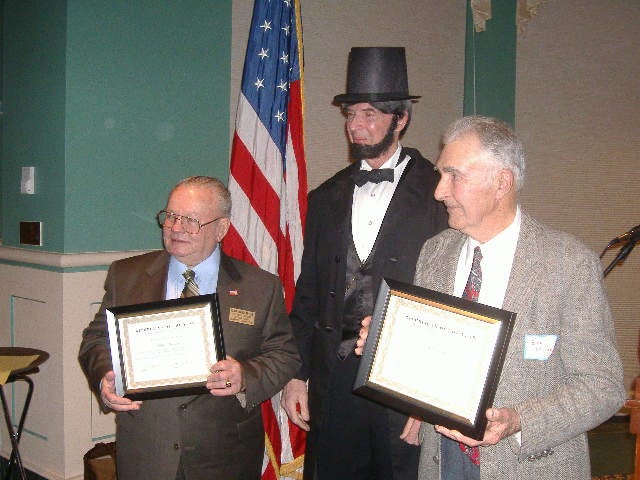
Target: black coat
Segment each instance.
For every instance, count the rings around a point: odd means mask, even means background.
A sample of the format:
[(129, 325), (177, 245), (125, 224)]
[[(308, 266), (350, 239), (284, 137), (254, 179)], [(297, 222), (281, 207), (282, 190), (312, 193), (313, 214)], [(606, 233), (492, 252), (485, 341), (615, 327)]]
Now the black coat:
[[(303, 364), (296, 378), (309, 381), (309, 405), (312, 424), (318, 425), (322, 418), (329, 379), (341, 340), (346, 268), (346, 256), (350, 234), (351, 207), (354, 185), (350, 175), (361, 167), (358, 161), (334, 175), (308, 195), (308, 208), (301, 271), (297, 284), (293, 308), (290, 316)], [(373, 269), (377, 276), (374, 288), (376, 293), (382, 276), (406, 282), (413, 282), (416, 263), (421, 247), (426, 240), (447, 227), (447, 216), (443, 205), (434, 199), (433, 194), (439, 178), (431, 163), (422, 157), (417, 150), (405, 148), (403, 152), (411, 157), (389, 205), (378, 235), (373, 263)]]

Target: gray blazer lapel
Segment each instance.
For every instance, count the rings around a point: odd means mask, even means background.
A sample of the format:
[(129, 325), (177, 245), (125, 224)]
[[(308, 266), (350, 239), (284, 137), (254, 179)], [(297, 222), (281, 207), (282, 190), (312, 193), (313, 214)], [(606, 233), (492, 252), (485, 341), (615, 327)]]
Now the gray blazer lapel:
[(453, 295), (454, 291), (455, 278), (460, 251), (467, 237), (456, 230), (448, 229), (432, 239), (426, 241), (422, 249), (417, 265), (415, 276), (415, 281), (416, 285)]
[(502, 308), (517, 313), (509, 354), (505, 360), (505, 369), (521, 358), (524, 346), (519, 339), (525, 338), (523, 331), (525, 327), (523, 323), (518, 321), (518, 317), (536, 317), (529, 315), (532, 299), (537, 297), (535, 292), (543, 281), (542, 275), (543, 269), (536, 268), (543, 254), (536, 225), (531, 218), (523, 214), (521, 228), (505, 297)]
[(461, 236), (453, 241), (453, 248), (446, 248), (439, 268), (435, 269), (434, 275), (441, 275), (441, 290), (445, 293), (452, 295), (454, 294), (456, 271), (461, 250), (466, 240), (466, 236), (460, 235)]

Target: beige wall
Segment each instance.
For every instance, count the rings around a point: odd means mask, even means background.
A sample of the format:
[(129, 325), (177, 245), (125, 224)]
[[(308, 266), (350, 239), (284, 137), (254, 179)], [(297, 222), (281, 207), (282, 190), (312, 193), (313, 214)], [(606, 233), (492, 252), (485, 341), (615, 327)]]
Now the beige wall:
[[(0, 346), (16, 345), (46, 350), (51, 356), (32, 377), (35, 386), (31, 404), (20, 443), (21, 456), (25, 467), (51, 480), (80, 480), (83, 475), (82, 456), (95, 442), (113, 440), (114, 416), (100, 413), (97, 402), (90, 392), (77, 360), (77, 355), (82, 331), (97, 310), (103, 297), (104, 269), (95, 270), (95, 265), (107, 265), (118, 259), (142, 253), (138, 251), (94, 253), (66, 255), (0, 247), (0, 259), (5, 262), (15, 262), (20, 265), (0, 264)], [(16, 420), (21, 413), (27, 388), (25, 382), (15, 382), (5, 387), (9, 407)], [(0, 424), (0, 453), (7, 459), (12, 449), (3, 420)], [(84, 269), (88, 267), (94, 271), (58, 272), (62, 268)], [(41, 266), (37, 268), (19, 266), (27, 263)]]
[[(3, 307), (0, 335), (3, 345), (7, 346), (12, 344), (31, 347), (47, 351), (52, 357), (40, 367), (40, 373), (32, 376), (35, 383), (34, 394), (20, 445), (25, 467), (37, 464), (35, 457), (39, 457), (51, 472), (64, 472), (62, 449), (58, 450), (50, 446), (63, 444), (64, 436), (63, 422), (65, 416), (61, 414), (49, 415), (51, 411), (62, 412), (63, 403), (63, 392), (61, 387), (64, 377), (62, 355), (62, 329), (59, 321), (62, 299), (62, 284), (56, 280), (56, 273), (7, 265), (0, 265), (0, 303)], [(27, 388), (25, 382), (16, 382), (5, 387), (5, 394), (16, 416), (20, 414)], [(2, 425), (2, 452), (6, 459), (11, 449), (3, 420)]]
[[(610, 239), (640, 223), (640, 189), (638, 185), (640, 157), (640, 63), (637, 58), (640, 47), (640, 3), (635, 0), (555, 0), (545, 3), (518, 39), (517, 70), (516, 127), (527, 148), (529, 174), (523, 197), (525, 207), (544, 222), (573, 233), (599, 253)], [(637, 355), (640, 301), (637, 291), (640, 280), (640, 248), (636, 248), (623, 265), (616, 267), (605, 280), (616, 324), (619, 346), (625, 366), (625, 383), (629, 388), (632, 381), (640, 372)], [(603, 257), (603, 269), (615, 256), (616, 248)]]
[[(88, 390), (86, 381), (77, 362), (77, 355), (81, 331), (95, 312), (102, 296), (103, 271), (60, 274), (56, 272), (10, 265), (0, 265), (0, 305), (5, 306), (0, 315), (2, 345), (9, 345), (12, 338), (15, 345), (32, 347), (47, 351), (51, 356), (32, 377), (35, 387), (20, 445), (21, 454), (25, 467), (49, 479), (82, 479), (82, 455), (92, 446), (95, 439), (114, 434), (113, 415), (100, 415), (97, 411), (97, 403)], [(21, 413), (27, 388), (23, 382), (15, 382), (4, 389), (16, 419)], [(8, 459), (11, 448), (3, 421), (0, 453)], [(1, 249), (0, 254), (4, 257), (5, 249)]]

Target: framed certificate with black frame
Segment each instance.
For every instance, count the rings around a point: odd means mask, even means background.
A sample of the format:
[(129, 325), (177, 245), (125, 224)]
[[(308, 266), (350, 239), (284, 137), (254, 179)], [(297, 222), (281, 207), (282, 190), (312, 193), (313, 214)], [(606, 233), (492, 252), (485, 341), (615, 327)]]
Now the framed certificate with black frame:
[(225, 352), (218, 296), (214, 294), (148, 303), (107, 308), (106, 313), (112, 361), (116, 382), (116, 393), (121, 396), (136, 400), (207, 392), (205, 385), (211, 365), (225, 358)]
[(357, 373), (354, 389), (356, 393), (433, 424), (441, 425), (478, 440), (483, 437), (487, 422), (485, 411), (492, 405), (515, 319), (515, 313), (390, 279), (383, 279), (377, 298), (362, 359)]

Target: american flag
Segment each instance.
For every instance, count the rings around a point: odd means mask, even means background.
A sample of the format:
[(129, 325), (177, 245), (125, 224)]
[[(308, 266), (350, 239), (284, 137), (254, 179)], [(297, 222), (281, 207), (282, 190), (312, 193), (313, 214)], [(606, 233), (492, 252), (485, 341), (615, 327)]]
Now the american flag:
[[(227, 254), (277, 274), (282, 281), (287, 309), (291, 310), (296, 280), (299, 274), (303, 245), (302, 236), (306, 213), (307, 186), (303, 139), (303, 117), (302, 32), (300, 20), (299, 0), (255, 0), (243, 72), (241, 91), (239, 96), (231, 159), (229, 186), (233, 205), (230, 230), (224, 241), (224, 249)], [(304, 432), (288, 421), (286, 414), (280, 408), (278, 395), (262, 405), (266, 447), (262, 479), (300, 478), (304, 451)]]

